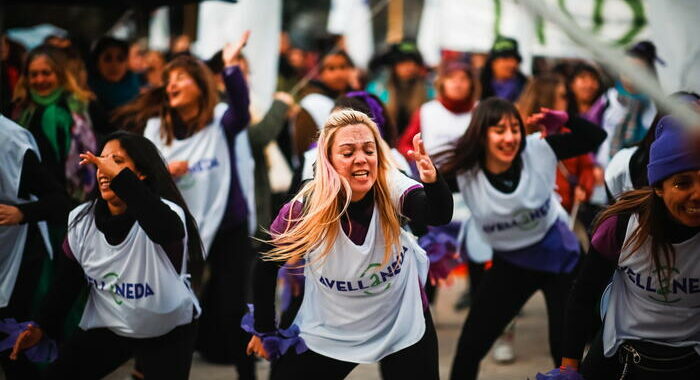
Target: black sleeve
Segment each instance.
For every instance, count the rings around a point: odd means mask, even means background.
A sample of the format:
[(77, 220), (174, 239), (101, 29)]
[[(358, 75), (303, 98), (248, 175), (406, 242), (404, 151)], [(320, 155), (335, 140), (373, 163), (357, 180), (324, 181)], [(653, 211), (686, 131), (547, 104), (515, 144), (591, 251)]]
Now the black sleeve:
[(603, 129), (592, 123), (582, 118), (574, 116), (570, 118), (566, 126), (572, 131), (569, 133), (565, 133), (550, 135), (545, 138), (554, 152), (558, 160), (562, 160), (595, 151), (605, 139), (607, 134)]
[(168, 247), (184, 238), (185, 234), (185, 225), (175, 211), (162, 201), (158, 195), (151, 192), (147, 187), (130, 169), (126, 168), (111, 180), (110, 186), (117, 196), (127, 204), (127, 213), (133, 216), (151, 240), (164, 247)]
[(583, 354), (584, 347), (588, 338), (594, 334), (592, 320), (598, 316), (598, 304), (605, 289), (610, 281), (616, 267), (614, 263), (604, 257), (591, 246), (588, 253), (585, 257), (581, 268), (569, 294), (565, 312), (565, 322), (563, 352), (563, 357), (580, 360)]
[(83, 269), (76, 261), (68, 257), (62, 252), (56, 252), (55, 256), (56, 264), (56, 273), (53, 278), (51, 287), (42, 302), (38, 316), (36, 321), (43, 330), (52, 338), (61, 338), (63, 329), (63, 323), (68, 312), (75, 302), (78, 296), (86, 286), (86, 282)]
[[(421, 235), (421, 229), (428, 225), (437, 226), (449, 223), (452, 218), (453, 210), (453, 202), (452, 193), (447, 183), (438, 170), (437, 181), (433, 183), (424, 183), (422, 188), (417, 188), (409, 192), (404, 198), (402, 211), (403, 215), (409, 218), (411, 227), (417, 235)], [(419, 231), (415, 231), (416, 227)]]
[[(275, 321), (276, 314), (275, 309), (275, 302), (277, 279), (277, 275), (280, 267), (278, 263), (270, 261), (265, 261), (258, 257), (254, 265), (253, 282), (253, 298), (254, 308), (255, 330), (261, 333), (271, 332), (276, 330)], [(262, 249), (266, 250), (271, 247), (265, 243)]]
[(46, 169), (40, 162), (38, 157), (32, 150), (27, 150), (24, 156), (20, 181), (19, 192), (19, 196), (26, 199), (31, 195), (35, 195), (39, 200), (26, 203), (17, 206), (24, 216), (23, 223), (32, 223), (44, 220), (59, 224), (67, 224), (67, 217), (71, 207), (71, 201), (63, 188)]

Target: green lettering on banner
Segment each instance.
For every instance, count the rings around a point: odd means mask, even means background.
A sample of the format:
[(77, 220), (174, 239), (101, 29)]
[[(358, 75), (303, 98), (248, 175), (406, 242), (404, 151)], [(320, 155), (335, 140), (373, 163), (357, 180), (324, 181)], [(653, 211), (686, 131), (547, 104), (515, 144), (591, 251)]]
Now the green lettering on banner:
[[(618, 0), (622, 1), (630, 7), (632, 14), (631, 26), (623, 35), (612, 43), (623, 46), (629, 44), (641, 31), (647, 24), (644, 7), (643, 0)], [(605, 19), (603, 13), (605, 0), (593, 0), (592, 25), (591, 33), (597, 34), (601, 31), (605, 23)], [(539, 15), (535, 17), (534, 24), (535, 31), (539, 44), (546, 45), (545, 23), (543, 18)], [(500, 35), (501, 9), (500, 0), (494, 0), (495, 6), (495, 24), (496, 36)], [(564, 14), (575, 23), (575, 19), (567, 7), (567, 0), (557, 0), (557, 4)]]
[(626, 45), (631, 42), (634, 38), (641, 30), (645, 26), (647, 22), (643, 5), (642, 0), (623, 0), (631, 9), (633, 13), (632, 26), (628, 32), (615, 42), (616, 44), (621, 45)]
[(501, 36), (500, 30), (501, 16), (502, 12), (501, 1), (499, 0), (493, 0), (494, 2), (495, 19), (494, 22), (494, 40), (498, 39), (499, 36)]

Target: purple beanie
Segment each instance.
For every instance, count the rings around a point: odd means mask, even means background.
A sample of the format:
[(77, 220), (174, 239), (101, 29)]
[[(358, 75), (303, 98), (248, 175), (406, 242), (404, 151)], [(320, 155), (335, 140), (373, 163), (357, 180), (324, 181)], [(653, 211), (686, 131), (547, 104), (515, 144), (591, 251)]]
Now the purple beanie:
[(649, 163), (647, 167), (648, 180), (650, 185), (655, 185), (667, 178), (677, 173), (692, 170), (700, 170), (700, 161), (696, 152), (693, 152), (689, 142), (689, 137), (678, 120), (669, 116), (665, 116), (659, 122), (656, 129), (655, 140), (651, 145)]

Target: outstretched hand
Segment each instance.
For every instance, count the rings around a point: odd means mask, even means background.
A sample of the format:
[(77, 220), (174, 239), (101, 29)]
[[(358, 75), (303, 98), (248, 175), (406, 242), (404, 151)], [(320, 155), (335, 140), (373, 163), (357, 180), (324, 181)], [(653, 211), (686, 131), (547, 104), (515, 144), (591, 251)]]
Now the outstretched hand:
[(413, 137), (413, 149), (408, 151), (408, 156), (416, 162), (417, 169), (418, 169), (420, 178), (423, 183), (433, 183), (437, 181), (437, 171), (425, 149), (421, 134), (420, 132)]
[(110, 178), (114, 178), (123, 169), (123, 165), (118, 165), (112, 157), (103, 157), (94, 155), (92, 152), (88, 151), (86, 153), (80, 154), (81, 162), (80, 160), (80, 165), (85, 165), (92, 164), (96, 165), (100, 172)]
[(20, 333), (17, 339), (10, 355), (10, 360), (17, 360), (18, 355), (23, 351), (30, 348), (34, 346), (40, 342), (44, 335), (43, 330), (30, 323), (27, 327), (27, 329)]
[(225, 67), (233, 66), (238, 64), (240, 52), (247, 43), (251, 33), (250, 30), (246, 30), (242, 35), (240, 39), (235, 43), (227, 43), (224, 47), (222, 51), (222, 57)]

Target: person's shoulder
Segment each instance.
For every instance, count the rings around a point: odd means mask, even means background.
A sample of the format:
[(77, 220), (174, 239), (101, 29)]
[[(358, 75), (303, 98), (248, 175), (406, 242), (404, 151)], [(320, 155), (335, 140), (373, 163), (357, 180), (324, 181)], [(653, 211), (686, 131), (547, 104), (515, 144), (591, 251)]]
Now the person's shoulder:
[(612, 261), (617, 262), (624, 242), (627, 224), (632, 214), (628, 213), (612, 215), (601, 221), (593, 233), (591, 240), (592, 247), (604, 257)]

